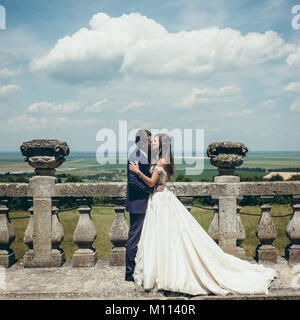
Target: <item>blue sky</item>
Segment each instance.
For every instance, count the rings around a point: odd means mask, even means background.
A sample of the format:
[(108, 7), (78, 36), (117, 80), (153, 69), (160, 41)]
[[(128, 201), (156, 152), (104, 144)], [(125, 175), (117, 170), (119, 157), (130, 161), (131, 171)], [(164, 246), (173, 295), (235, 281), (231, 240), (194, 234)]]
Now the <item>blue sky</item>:
[(231, 140), (245, 143), (250, 150), (299, 150), (300, 128), (300, 30), (292, 29), (291, 22), (294, 16), (291, 12), (292, 7), (300, 2), (285, 0), (261, 1), (252, 0), (226, 1), (158, 0), (154, 1), (42, 0), (0, 0), (0, 4), (6, 8), (7, 30), (0, 30), (0, 151), (17, 151), (23, 141), (40, 138), (51, 138), (67, 141), (73, 151), (95, 151), (99, 144), (96, 140), (97, 131), (105, 127), (117, 130), (119, 121), (128, 120), (128, 130), (141, 127), (153, 129), (204, 129), (206, 147), (210, 142)]

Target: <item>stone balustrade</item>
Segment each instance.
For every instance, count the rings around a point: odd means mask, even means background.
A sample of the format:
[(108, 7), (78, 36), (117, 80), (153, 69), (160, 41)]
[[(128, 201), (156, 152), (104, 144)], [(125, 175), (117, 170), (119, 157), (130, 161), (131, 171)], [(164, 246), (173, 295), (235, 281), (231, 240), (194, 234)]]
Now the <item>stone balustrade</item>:
[[(0, 183), (0, 266), (9, 267), (15, 262), (15, 255), (10, 247), (15, 238), (14, 232), (9, 216), (8, 199), (12, 197), (27, 198), (31, 205), (29, 209), (30, 217), (24, 236), (24, 243), (29, 247), (23, 258), (25, 267), (61, 267), (65, 261), (65, 255), (60, 246), (64, 238), (64, 231), (59, 219), (58, 199), (62, 197), (71, 197), (77, 199), (79, 215), (78, 223), (73, 236), (73, 240), (78, 247), (74, 253), (72, 259), (73, 267), (93, 267), (97, 261), (97, 252), (93, 245), (97, 235), (91, 216), (91, 198), (96, 197), (103, 197), (108, 196), (113, 198), (115, 215), (109, 236), (113, 246), (109, 257), (111, 266), (125, 265), (125, 255), (128, 232), (128, 227), (125, 216), (126, 183), (113, 182), (101, 183), (61, 183), (54, 175), (56, 166), (61, 165), (69, 151), (66, 144), (51, 140), (50, 144), (34, 139), (35, 143), (28, 142), (22, 145), (22, 153), (28, 157), (27, 161), (35, 168), (36, 176), (32, 177), (28, 183)], [(242, 159), (247, 153), (247, 148), (242, 144), (226, 143), (210, 144), (208, 153), (213, 159), (214, 165), (219, 166), (219, 175), (214, 177), (214, 182), (182, 182), (167, 183), (167, 188), (179, 198), (190, 212), (194, 196), (210, 196), (214, 203), (213, 208), (214, 212), (208, 233), (225, 252), (247, 259), (242, 244), (245, 239), (245, 232), (239, 213), (241, 208), (239, 204), (243, 196), (260, 196), (262, 203), (260, 207), (261, 213), (256, 232), (260, 243), (256, 251), (257, 262), (277, 262), (277, 251), (273, 244), (277, 236), (276, 230), (270, 213), (272, 197), (276, 195), (291, 195), (293, 200), (292, 208), (293, 214), (286, 229), (286, 233), (290, 242), (286, 249), (286, 259), (293, 263), (300, 263), (300, 181), (252, 182), (240, 182), (240, 178), (233, 175), (234, 168), (242, 163)], [(42, 163), (40, 171), (39, 164), (44, 158), (47, 163)], [(42, 158), (38, 154), (42, 148)], [(35, 144), (37, 150), (31, 150)], [(56, 151), (52, 152), (53, 147)]]
[[(56, 183), (55, 178), (50, 176), (33, 176), (28, 184), (22, 183), (0, 183), (0, 265), (7, 267), (13, 264), (15, 258), (10, 246), (15, 236), (9, 217), (9, 209), (7, 205), (7, 199), (11, 197), (24, 197), (32, 201), (32, 207), (28, 210), (31, 215), (24, 236), (24, 242), (29, 249), (24, 256), (24, 267), (40, 267), (61, 266), (65, 260), (63, 251), (59, 247), (64, 237), (64, 232), (59, 220), (59, 211), (54, 201), (61, 197), (73, 197), (77, 199), (80, 216), (73, 238), (78, 248), (74, 253), (72, 261), (74, 266), (93, 266), (97, 260), (97, 252), (92, 246), (97, 234), (90, 215), (91, 210), (90, 201), (91, 197), (100, 197), (109, 196), (114, 199), (115, 207), (115, 217), (110, 234), (110, 240), (114, 246), (110, 255), (110, 262), (112, 266), (125, 264), (125, 252), (128, 230), (125, 214), (126, 183)], [(211, 196), (214, 202), (214, 214), (208, 232), (213, 239), (221, 246), (224, 251), (242, 258), (245, 254), (241, 244), (245, 238), (245, 231), (239, 215), (239, 201), (244, 196), (260, 196), (262, 200), (261, 215), (256, 231), (260, 244), (257, 249), (257, 259), (261, 262), (265, 261), (276, 262), (277, 254), (272, 242), (278, 237), (270, 214), (272, 197), (276, 195), (292, 195), (293, 203), (292, 207), (293, 213), (286, 230), (290, 243), (286, 251), (286, 258), (293, 262), (300, 262), (300, 181), (277, 181), (275, 182), (182, 182), (167, 183), (168, 189), (174, 192), (190, 211), (193, 197), (198, 196)]]

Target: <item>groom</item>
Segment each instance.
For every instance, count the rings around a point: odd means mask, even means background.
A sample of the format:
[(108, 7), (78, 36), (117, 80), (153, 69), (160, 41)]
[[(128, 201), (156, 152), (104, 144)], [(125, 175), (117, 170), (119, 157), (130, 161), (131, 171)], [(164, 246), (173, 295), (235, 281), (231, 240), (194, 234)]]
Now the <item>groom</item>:
[[(136, 134), (135, 141), (137, 148), (130, 154), (127, 165), (127, 177), (128, 181), (127, 186), (126, 209), (129, 213), (130, 217), (130, 226), (128, 235), (128, 239), (126, 247), (126, 268), (125, 281), (134, 281), (133, 275), (135, 266), (135, 259), (137, 251), (137, 245), (140, 239), (142, 229), (146, 211), (149, 194), (154, 191), (154, 187), (149, 187), (133, 172), (128, 169), (130, 161), (134, 163), (137, 161), (139, 163), (139, 167), (142, 172), (149, 177), (151, 177), (150, 169), (151, 155), (151, 132), (142, 128)], [(163, 191), (163, 186), (158, 186), (155, 191)]]

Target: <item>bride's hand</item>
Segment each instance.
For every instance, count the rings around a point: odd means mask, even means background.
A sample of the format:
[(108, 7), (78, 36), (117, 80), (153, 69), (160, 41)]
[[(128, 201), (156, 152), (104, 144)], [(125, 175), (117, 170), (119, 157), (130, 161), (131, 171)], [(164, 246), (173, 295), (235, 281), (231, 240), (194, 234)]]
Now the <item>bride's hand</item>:
[(130, 170), (135, 173), (138, 174), (138, 173), (140, 170), (139, 171), (139, 166), (137, 162), (135, 164), (131, 162), (130, 162), (129, 166), (129, 170)]

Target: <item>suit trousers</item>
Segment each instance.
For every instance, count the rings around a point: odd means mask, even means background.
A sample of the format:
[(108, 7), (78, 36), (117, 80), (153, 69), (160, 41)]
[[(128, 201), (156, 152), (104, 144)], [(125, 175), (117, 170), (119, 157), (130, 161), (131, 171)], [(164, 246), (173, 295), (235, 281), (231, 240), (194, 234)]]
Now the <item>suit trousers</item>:
[(137, 246), (140, 239), (142, 229), (145, 216), (145, 214), (137, 213), (129, 213), (130, 215), (130, 225), (126, 247), (126, 275), (128, 276), (133, 275), (135, 267), (135, 259), (137, 251)]

